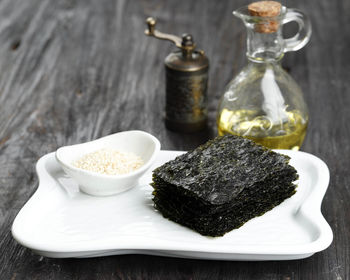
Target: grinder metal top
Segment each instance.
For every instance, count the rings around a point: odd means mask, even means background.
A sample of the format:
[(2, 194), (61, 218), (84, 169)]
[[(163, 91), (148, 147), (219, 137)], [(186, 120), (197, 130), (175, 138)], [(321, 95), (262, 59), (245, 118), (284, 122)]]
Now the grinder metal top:
[(175, 52), (171, 54), (166, 58), (165, 63), (168, 67), (172, 69), (177, 71), (190, 72), (198, 71), (209, 67), (209, 63), (208, 59), (205, 55), (203, 50), (196, 50), (196, 44), (194, 43), (192, 35), (188, 34), (183, 34), (181, 38), (175, 35), (164, 33), (159, 31), (155, 29), (156, 21), (154, 18), (150, 17), (145, 20), (149, 28), (145, 30), (145, 34), (159, 39), (166, 40), (173, 42), (182, 52)]

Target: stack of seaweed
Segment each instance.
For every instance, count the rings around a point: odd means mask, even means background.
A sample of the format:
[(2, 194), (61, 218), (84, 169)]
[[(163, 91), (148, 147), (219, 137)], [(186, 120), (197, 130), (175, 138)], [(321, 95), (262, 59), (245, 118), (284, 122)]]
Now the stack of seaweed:
[(233, 229), (241, 226), (250, 219), (263, 214), (294, 194), (296, 186), (292, 182), (298, 178), (296, 170), (288, 164), (289, 157), (274, 152), (256, 144), (250, 140), (235, 136), (229, 135), (214, 139), (201, 146), (166, 163), (153, 171), (154, 205), (161, 212), (164, 217), (195, 230), (203, 235), (212, 236), (221, 236)]

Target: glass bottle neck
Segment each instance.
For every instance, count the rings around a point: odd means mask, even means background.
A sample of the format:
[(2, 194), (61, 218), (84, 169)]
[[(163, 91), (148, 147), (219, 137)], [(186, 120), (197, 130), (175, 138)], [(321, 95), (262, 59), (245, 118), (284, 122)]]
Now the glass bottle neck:
[(254, 62), (258, 62), (263, 63), (267, 62), (271, 63), (276, 62), (281, 60), (284, 54), (283, 50), (283, 46), (284, 42), (282, 37), (280, 27), (276, 32), (268, 33), (260, 33), (254, 30), (254, 27), (247, 26), (247, 52), (246, 54), (248, 59)]

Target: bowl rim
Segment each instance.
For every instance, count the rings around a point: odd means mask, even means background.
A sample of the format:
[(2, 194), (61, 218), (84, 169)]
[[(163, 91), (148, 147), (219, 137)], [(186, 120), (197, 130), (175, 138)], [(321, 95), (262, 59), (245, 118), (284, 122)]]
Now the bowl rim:
[[(161, 147), (160, 141), (156, 137), (151, 134), (144, 131), (138, 130), (131, 130), (125, 131), (115, 133), (98, 138), (97, 139), (81, 143), (71, 145), (63, 146), (57, 149), (55, 153), (55, 157), (58, 162), (61, 166), (66, 168), (73, 172), (89, 176), (98, 177), (104, 179), (123, 179), (131, 177), (142, 173), (146, 171), (151, 165), (154, 161)], [(104, 139), (114, 137), (117, 135), (126, 134), (129, 133), (135, 133), (142, 134), (152, 140), (155, 145), (154, 151), (150, 158), (139, 168), (134, 171), (124, 174), (108, 175), (82, 169), (74, 166), (70, 163), (65, 162), (60, 155), (60, 151), (66, 148), (95, 142), (99, 142)]]

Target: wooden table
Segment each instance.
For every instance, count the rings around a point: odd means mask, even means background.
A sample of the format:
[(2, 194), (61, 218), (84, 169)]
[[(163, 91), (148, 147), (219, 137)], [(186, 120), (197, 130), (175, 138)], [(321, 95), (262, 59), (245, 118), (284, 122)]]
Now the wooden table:
[[(268, 279), (350, 279), (350, 242), (350, 186), (349, 167), (350, 145), (350, 65), (350, 33), (349, 0), (331, 1), (324, 0), (296, 1), (288, 3), (308, 13), (313, 24), (312, 40), (302, 51), (286, 54), (283, 64), (304, 90), (310, 113), (311, 123), (302, 149), (323, 159), (330, 167), (331, 181), (322, 206), (322, 212), (334, 231), (334, 241), (328, 249), (304, 260), (257, 262), (239, 262), (192, 260), (139, 255), (131, 255), (86, 259), (48, 259), (35, 254), (15, 242), (9, 229), (17, 213), (37, 188), (38, 180), (34, 170), (36, 161), (45, 154), (65, 145), (83, 142), (123, 130), (140, 129), (156, 135), (160, 140), (164, 149), (186, 150), (195, 147), (216, 135), (215, 118), (217, 105), (225, 85), (245, 65), (245, 31), (242, 23), (231, 16), (231, 11), (247, 3), (243, 1), (211, 1), (161, 0), (147, 1), (103, 0), (99, 1), (1, 0), (0, 5), (0, 243), (0, 279)], [(204, 49), (210, 59), (209, 113), (211, 129), (192, 135), (176, 134), (165, 129), (163, 120), (164, 102), (164, 78), (163, 59), (174, 48), (170, 44), (143, 36), (145, 18), (150, 15), (156, 17), (162, 30), (177, 34), (191, 32), (200, 47)]]

